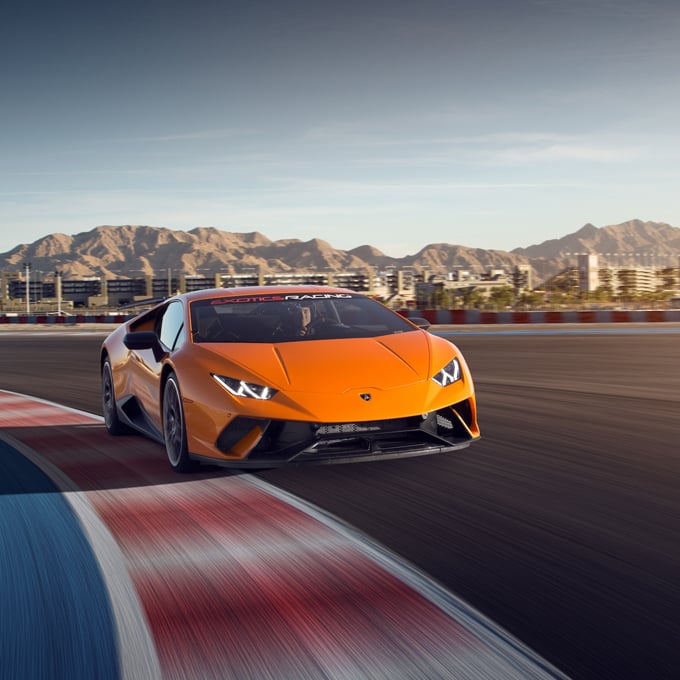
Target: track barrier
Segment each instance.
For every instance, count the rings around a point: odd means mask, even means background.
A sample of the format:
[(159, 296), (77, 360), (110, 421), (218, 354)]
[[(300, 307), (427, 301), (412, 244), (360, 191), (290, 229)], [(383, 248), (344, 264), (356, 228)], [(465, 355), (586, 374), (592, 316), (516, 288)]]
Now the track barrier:
[[(488, 311), (455, 309), (453, 310), (399, 310), (400, 314), (406, 317), (422, 317), (434, 325), (501, 324), (618, 323), (645, 323), (680, 322), (680, 309), (664, 310), (577, 310), (555, 311)], [(0, 314), (0, 324), (74, 325), (87, 324), (119, 324), (131, 319), (134, 315), (114, 314), (93, 314), (62, 316), (51, 315)]]
[(680, 322), (680, 308), (670, 310), (576, 310), (554, 311), (502, 311), (498, 312), (474, 310), (400, 310), (400, 314), (407, 317), (422, 317), (434, 325), (499, 324), (548, 324), (571, 323), (583, 324), (588, 323), (639, 323)]

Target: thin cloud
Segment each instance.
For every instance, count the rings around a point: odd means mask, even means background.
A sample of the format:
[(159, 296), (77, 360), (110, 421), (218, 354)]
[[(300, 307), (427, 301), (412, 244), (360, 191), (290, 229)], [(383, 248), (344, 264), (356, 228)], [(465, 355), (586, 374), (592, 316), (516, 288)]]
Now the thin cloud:
[(582, 161), (604, 163), (610, 163), (629, 162), (640, 157), (639, 151), (629, 147), (613, 148), (573, 144), (552, 144), (546, 146), (529, 148), (525, 147), (518, 147), (500, 150), (491, 154), (494, 161), (506, 164), (515, 163), (519, 164), (540, 163), (559, 161)]
[(207, 141), (220, 139), (250, 136), (256, 134), (256, 130), (249, 128), (224, 128), (220, 129), (212, 129), (181, 132), (173, 134), (131, 137), (124, 137), (112, 139), (104, 139), (92, 140), (98, 143), (159, 143), (193, 141)]

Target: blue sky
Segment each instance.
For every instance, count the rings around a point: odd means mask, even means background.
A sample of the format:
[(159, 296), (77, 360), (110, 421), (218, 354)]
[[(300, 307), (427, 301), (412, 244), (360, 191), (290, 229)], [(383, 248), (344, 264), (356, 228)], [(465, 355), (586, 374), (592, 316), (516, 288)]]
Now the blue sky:
[(368, 243), (395, 257), (415, 253), (426, 244), (439, 242), (507, 250), (561, 237), (590, 222), (600, 227), (636, 218), (680, 225), (680, 5), (674, 0), (417, 0), (322, 2), (204, 1), (50, 3), (29, 1), (4, 9), (0, 30), (0, 253), (55, 232), (74, 234), (102, 225), (135, 224), (187, 229), (205, 225), (236, 232), (260, 231), (271, 239), (319, 237), (344, 250)]

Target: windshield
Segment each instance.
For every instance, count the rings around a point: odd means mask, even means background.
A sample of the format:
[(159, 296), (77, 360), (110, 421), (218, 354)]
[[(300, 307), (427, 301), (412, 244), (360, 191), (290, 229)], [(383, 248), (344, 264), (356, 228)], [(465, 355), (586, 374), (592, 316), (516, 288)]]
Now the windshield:
[(329, 293), (295, 294), (286, 294), (227, 296), (196, 301), (191, 304), (192, 336), (194, 342), (240, 342), (261, 343), (284, 342), (306, 340), (372, 337), (414, 331), (414, 327), (401, 316), (368, 297), (353, 294)]

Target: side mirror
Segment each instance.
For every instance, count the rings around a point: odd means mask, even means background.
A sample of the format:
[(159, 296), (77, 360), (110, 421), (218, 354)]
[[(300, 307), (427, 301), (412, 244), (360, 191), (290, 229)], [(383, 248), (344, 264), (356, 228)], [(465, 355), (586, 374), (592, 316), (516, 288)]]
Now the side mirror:
[(123, 339), (123, 342), (126, 347), (131, 350), (137, 350), (152, 349), (160, 343), (157, 334), (152, 331), (138, 331), (136, 332), (130, 332), (126, 333)]
[(154, 357), (158, 362), (165, 353), (161, 345), (157, 334), (153, 331), (137, 331), (126, 333), (123, 339), (123, 343), (129, 350), (153, 350)]
[(420, 317), (408, 317), (409, 322), (410, 321), (423, 330), (428, 330), (431, 325), (429, 321), (424, 318)]

